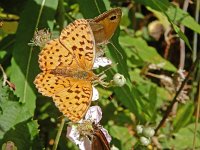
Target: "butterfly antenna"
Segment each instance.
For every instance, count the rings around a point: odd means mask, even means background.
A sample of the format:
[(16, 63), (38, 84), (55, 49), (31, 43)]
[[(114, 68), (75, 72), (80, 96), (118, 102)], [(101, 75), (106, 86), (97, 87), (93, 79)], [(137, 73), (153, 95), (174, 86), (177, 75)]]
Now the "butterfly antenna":
[(123, 60), (123, 55), (121, 53), (111, 41), (108, 41), (108, 43), (110, 43), (118, 53), (119, 55), (120, 53), (120, 55)]

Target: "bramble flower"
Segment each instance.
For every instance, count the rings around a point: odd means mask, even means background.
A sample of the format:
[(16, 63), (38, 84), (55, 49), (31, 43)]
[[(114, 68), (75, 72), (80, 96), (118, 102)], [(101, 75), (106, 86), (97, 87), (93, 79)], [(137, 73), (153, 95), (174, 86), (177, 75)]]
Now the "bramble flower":
[(99, 93), (97, 89), (93, 86), (93, 90), (92, 101), (95, 101), (99, 99)]
[(96, 57), (94, 62), (93, 69), (97, 69), (98, 68), (101, 66), (101, 67), (105, 67), (105, 66), (113, 64), (111, 63), (113, 62), (109, 59), (105, 57)]
[[(67, 127), (67, 134), (66, 136), (73, 142), (77, 145), (78, 145), (80, 150), (89, 150), (91, 149), (93, 134), (93, 125), (94, 123), (97, 127), (98, 126), (100, 121), (102, 117), (102, 112), (100, 107), (98, 106), (93, 106), (89, 108), (86, 114), (84, 119), (80, 121), (79, 122), (78, 124), (74, 124), (70, 126)], [(100, 129), (103, 133), (109, 143), (111, 140), (111, 138), (107, 131), (107, 130), (102, 127)]]

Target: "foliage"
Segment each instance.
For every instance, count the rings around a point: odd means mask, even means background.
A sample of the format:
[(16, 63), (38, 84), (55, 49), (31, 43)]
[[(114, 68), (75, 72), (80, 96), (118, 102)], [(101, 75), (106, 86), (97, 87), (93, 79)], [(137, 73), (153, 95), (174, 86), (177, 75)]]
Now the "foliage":
[[(198, 141), (194, 147), (192, 138), (200, 139), (200, 131), (195, 129), (195, 122), (198, 103), (197, 85), (199, 85), (199, 64), (192, 70), (193, 76), (185, 86), (190, 87), (185, 94), (181, 92), (182, 102), (177, 104), (173, 109), (173, 114), (168, 115), (168, 119), (154, 138), (158, 140), (159, 145), (152, 140), (151, 144), (146, 147), (141, 145), (139, 141), (139, 136), (136, 132), (136, 125), (152, 126), (155, 130), (166, 112), (166, 108), (170, 105), (172, 100), (181, 84), (180, 80), (176, 80), (176, 76), (180, 66), (181, 52), (180, 39), (184, 41), (186, 45), (184, 63), (184, 67), (187, 75), (192, 65), (192, 54), (194, 45), (192, 33), (200, 33), (200, 26), (190, 14), (196, 3), (191, 6), (191, 10), (187, 12), (167, 0), (135, 0), (129, 1), (96, 0), (92, 1), (86, 0), (78, 0), (74, 1), (66, 0), (18, 0), (16, 6), (16, 0), (9, 1), (5, 0), (1, 0), (0, 5), (0, 22), (2, 19), (3, 24), (0, 28), (0, 63), (5, 71), (1, 73), (0, 88), (0, 147), (5, 147), (5, 144), (10, 141), (20, 150), (35, 149), (51, 149), (53, 145), (58, 129), (61, 114), (55, 106), (50, 98), (45, 97), (38, 93), (33, 83), (35, 76), (39, 73), (38, 58), (39, 48), (29, 45), (36, 29), (49, 29), (52, 34), (52, 38), (58, 37), (62, 29), (68, 24), (78, 18), (93, 18), (97, 16), (101, 13), (114, 7), (119, 7), (123, 10), (123, 15), (121, 19), (120, 26), (108, 44), (103, 48), (107, 57), (111, 59), (115, 65), (106, 72), (108, 79), (112, 79), (113, 75), (117, 73), (123, 74), (126, 79), (126, 84), (122, 87), (113, 87), (106, 89), (99, 86), (100, 99), (96, 104), (101, 106), (103, 113), (103, 118), (101, 123), (108, 131), (112, 137), (111, 145), (123, 150), (136, 149), (148, 149), (161, 146), (164, 149), (185, 149), (200, 148), (200, 144)], [(67, 123), (65, 123), (58, 145), (58, 149), (78, 149), (75, 145), (66, 138), (66, 129)], [(161, 35), (158, 40), (154, 39), (150, 33), (149, 26), (154, 20), (158, 20), (163, 28)], [(187, 27), (184, 33), (181, 29), (181, 26)], [(12, 89), (11, 83), (15, 84), (16, 90)], [(179, 81), (179, 84), (175, 84), (174, 80)], [(7, 75), (8, 79), (3, 75)]]

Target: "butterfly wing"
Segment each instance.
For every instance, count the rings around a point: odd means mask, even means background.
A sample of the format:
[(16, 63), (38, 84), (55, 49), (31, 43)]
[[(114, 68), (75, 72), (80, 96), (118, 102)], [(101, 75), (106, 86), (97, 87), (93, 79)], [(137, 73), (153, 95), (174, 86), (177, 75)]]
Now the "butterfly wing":
[(45, 71), (46, 72), (43, 72), (37, 75), (35, 79), (34, 83), (36, 86), (36, 87), (38, 90), (42, 95), (51, 97), (57, 93), (71, 86), (71, 82), (75, 82), (73, 81), (76, 79), (70, 78), (70, 82), (68, 78), (65, 78), (61, 76), (56, 76)]
[(92, 140), (92, 150), (110, 150), (110, 146), (104, 134), (101, 130), (102, 129), (100, 129), (96, 126), (95, 128), (93, 125), (94, 131), (94, 132)]
[(95, 42), (94, 38), (93, 33), (89, 24), (87, 20), (83, 19), (77, 19), (72, 23), (62, 30), (60, 37), (60, 41), (65, 48), (68, 49), (72, 50), (74, 55), (74, 58), (77, 62), (80, 68), (81, 68), (84, 70), (90, 70), (92, 69), (95, 57)]
[(92, 86), (90, 81), (82, 80), (78, 80), (70, 77), (66, 77), (55, 75), (45, 72), (39, 74), (36, 78), (35, 82), (34, 82), (40, 93), (41, 93), (46, 96), (53, 97), (53, 100), (56, 105), (61, 112), (72, 121), (75, 122), (79, 121), (85, 114), (87, 110), (90, 105), (92, 97)]
[(62, 91), (58, 93), (53, 96), (53, 99), (56, 105), (62, 113), (72, 121), (75, 122), (79, 121), (84, 116), (88, 109), (91, 103), (92, 95), (92, 86), (90, 82), (88, 81), (82, 80), (80, 80), (75, 82), (68, 88), (66, 88)]
[(78, 67), (78, 65), (75, 59), (73, 59), (73, 51), (69, 50), (71, 49), (66, 49), (59, 41), (59, 39), (53, 39), (55, 40), (50, 40), (41, 51), (39, 55), (39, 66), (41, 70), (45, 71), (55, 69), (60, 67), (61, 68), (66, 68), (77, 69)]
[(56, 77), (55, 75), (51, 74), (50, 73), (51, 70), (58, 68), (73, 69), (77, 69), (78, 67), (78, 65), (75, 59), (73, 59), (73, 51), (71, 51), (67, 49), (61, 44), (60, 45), (59, 39), (55, 39), (48, 42), (41, 51), (39, 55), (39, 66), (42, 71), (43, 69), (43, 72), (37, 75), (35, 79), (34, 83), (39, 92), (43, 94), (42, 95), (51, 97), (53, 95), (57, 92), (63, 89), (63, 85), (66, 85), (66, 87), (69, 83), (64, 79), (60, 77)]
[(121, 8), (114, 8), (101, 14), (93, 19), (90, 19), (88, 20), (92, 29), (95, 39), (95, 41), (97, 45), (106, 44), (110, 39), (113, 35), (120, 21), (122, 14)]

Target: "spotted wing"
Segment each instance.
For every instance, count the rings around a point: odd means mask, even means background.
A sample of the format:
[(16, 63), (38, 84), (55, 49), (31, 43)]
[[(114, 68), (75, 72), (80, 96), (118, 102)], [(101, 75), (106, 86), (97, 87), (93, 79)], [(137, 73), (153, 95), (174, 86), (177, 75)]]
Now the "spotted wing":
[(56, 39), (49, 41), (42, 50), (39, 55), (39, 66), (41, 70), (45, 71), (55, 69), (59, 67), (62, 68), (73, 68), (77, 69), (78, 65), (76, 61), (73, 57), (73, 51), (71, 51), (65, 48), (59, 41), (59, 39)]
[(34, 82), (40, 93), (41, 93), (46, 96), (53, 97), (53, 102), (54, 100), (55, 104), (62, 113), (72, 121), (75, 122), (79, 121), (85, 114), (87, 111), (90, 105), (92, 97), (92, 86), (90, 81), (80, 80), (75, 79), (70, 77), (56, 76), (47, 72), (44, 72), (39, 74), (36, 78)]
[(95, 56), (95, 42), (94, 38), (93, 33), (87, 20), (83, 19), (80, 19), (76, 20), (67, 26), (61, 33), (60, 37), (60, 41), (66, 49), (71, 50), (73, 51), (74, 57), (78, 63), (79, 66), (84, 70), (91, 70), (94, 62)]
[(56, 76), (45, 71), (46, 72), (43, 72), (37, 75), (35, 79), (34, 83), (36, 86), (36, 87), (38, 90), (42, 95), (51, 97), (57, 93), (64, 90), (66, 88), (68, 88), (73, 85), (70, 84), (73, 84), (76, 80), (72, 78), (65, 78), (62, 76)]
[(91, 103), (92, 95), (92, 87), (91, 82), (83, 80), (78, 80), (78, 81), (73, 83), (73, 85), (60, 92), (55, 94), (53, 97), (53, 99), (56, 105), (59, 109), (64, 115), (65, 116), (73, 122), (77, 122), (81, 119), (82, 119), (85, 114), (87, 111)]

